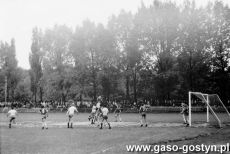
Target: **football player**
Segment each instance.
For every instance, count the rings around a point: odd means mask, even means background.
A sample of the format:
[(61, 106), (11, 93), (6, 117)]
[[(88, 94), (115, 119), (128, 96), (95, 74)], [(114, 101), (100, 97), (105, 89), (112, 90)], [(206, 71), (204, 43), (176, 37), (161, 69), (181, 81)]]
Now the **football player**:
[(48, 110), (45, 103), (42, 103), (41, 106), (40, 112), (42, 116), (42, 129), (46, 128), (47, 130), (48, 128), (46, 121), (46, 120), (48, 116)]
[(101, 130), (103, 128), (104, 120), (108, 125), (110, 130), (111, 128), (110, 123), (108, 121), (108, 115), (109, 111), (108, 108), (102, 106), (101, 109), (102, 115), (102, 119), (100, 127)]
[(68, 119), (67, 128), (73, 128), (73, 123), (72, 119), (74, 115), (75, 112), (79, 113), (78, 112), (78, 111), (76, 107), (75, 106), (74, 102), (72, 100), (68, 102), (71, 102), (71, 106), (69, 107), (67, 111)]
[(14, 125), (16, 122), (15, 121), (17, 114), (16, 108), (15, 110), (13, 105), (12, 107), (11, 105), (11, 109), (8, 111), (7, 116), (8, 117), (10, 118), (9, 123), (9, 127), (10, 129), (13, 121)]

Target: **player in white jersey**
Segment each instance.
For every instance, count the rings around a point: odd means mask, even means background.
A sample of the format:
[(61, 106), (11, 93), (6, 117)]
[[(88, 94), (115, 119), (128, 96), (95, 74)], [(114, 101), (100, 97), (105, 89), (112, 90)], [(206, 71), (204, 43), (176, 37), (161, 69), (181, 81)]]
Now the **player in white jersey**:
[(141, 118), (140, 123), (141, 121), (141, 128), (145, 123), (146, 128), (148, 125), (147, 126), (146, 116), (147, 106), (144, 104), (143, 103), (139, 110), (140, 114), (141, 114)]
[(102, 100), (102, 96), (98, 96), (97, 100), (96, 109), (100, 109), (101, 105), (103, 98)]
[(67, 127), (69, 128), (73, 128), (73, 123), (72, 119), (74, 115), (75, 112), (79, 113), (78, 112), (77, 108), (76, 108), (74, 103), (73, 102), (73, 101), (70, 102), (72, 102), (71, 107), (69, 107), (67, 111), (68, 119)]
[(93, 104), (92, 111), (90, 112), (95, 113), (96, 113), (96, 106), (94, 105)]
[(111, 128), (110, 123), (108, 121), (108, 115), (109, 111), (108, 108), (102, 106), (101, 109), (102, 119), (100, 129), (102, 129), (104, 121), (108, 124), (110, 130)]
[(42, 116), (42, 129), (46, 128), (47, 130), (48, 128), (46, 121), (46, 120), (48, 116), (48, 108), (47, 110), (46, 105), (47, 104), (43, 103), (42, 102), (40, 112)]
[(10, 110), (8, 111), (7, 116), (8, 117), (10, 118), (9, 123), (9, 127), (10, 129), (13, 121), (14, 125), (16, 123), (15, 120), (17, 115), (17, 111), (15, 110), (13, 106), (12, 106)]

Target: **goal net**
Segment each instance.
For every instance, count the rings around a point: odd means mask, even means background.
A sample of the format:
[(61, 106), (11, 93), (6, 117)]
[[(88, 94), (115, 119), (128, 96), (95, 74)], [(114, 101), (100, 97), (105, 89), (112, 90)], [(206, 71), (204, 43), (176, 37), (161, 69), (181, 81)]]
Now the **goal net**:
[[(228, 110), (227, 108), (221, 100), (219, 96), (216, 94), (206, 94), (199, 92), (189, 92), (189, 125), (192, 126), (192, 123), (207, 123), (213, 125), (218, 125), (216, 126), (222, 127), (224, 123), (228, 123), (230, 119), (230, 115)], [(198, 116), (193, 116), (194, 114), (192, 113), (197, 112), (199, 113)], [(203, 114), (204, 112), (206, 116), (199, 116)]]

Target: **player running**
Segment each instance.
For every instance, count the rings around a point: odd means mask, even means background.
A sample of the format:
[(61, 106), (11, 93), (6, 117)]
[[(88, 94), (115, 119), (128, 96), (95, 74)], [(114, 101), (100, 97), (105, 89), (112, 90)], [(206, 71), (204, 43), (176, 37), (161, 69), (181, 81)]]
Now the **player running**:
[(9, 127), (10, 129), (13, 121), (14, 125), (16, 122), (15, 121), (17, 114), (16, 108), (15, 110), (13, 105), (12, 107), (11, 105), (11, 109), (8, 111), (7, 116), (8, 117), (10, 118), (9, 123)]
[(95, 121), (97, 121), (99, 127), (100, 123), (101, 113), (101, 108), (102, 98), (100, 95), (97, 99), (96, 110), (95, 117)]
[(96, 106), (94, 104), (92, 107), (91, 115), (90, 113), (88, 120), (89, 118), (89, 122), (91, 119), (91, 124), (94, 124), (96, 119)]
[(141, 114), (141, 118), (140, 123), (141, 123), (141, 127), (143, 127), (144, 123), (147, 128), (148, 125), (146, 120), (146, 116), (147, 106), (143, 103), (141, 107), (140, 105), (139, 113)]
[(68, 108), (66, 115), (67, 113), (69, 120), (68, 118), (67, 128), (73, 128), (73, 123), (72, 119), (74, 115), (75, 112), (79, 113), (78, 112), (78, 111), (76, 107), (75, 106), (74, 102), (72, 100), (68, 102), (71, 102), (71, 107), (69, 107), (69, 110)]
[(181, 113), (183, 117), (184, 123), (185, 124), (187, 125), (185, 126), (189, 126), (188, 117), (188, 108), (187, 104), (183, 103), (181, 103)]
[(102, 106), (101, 108), (102, 116), (102, 120), (100, 125), (100, 129), (104, 128), (103, 127), (104, 121), (108, 124), (110, 130), (111, 128), (110, 123), (108, 121), (108, 115), (109, 111), (108, 108)]
[(40, 112), (42, 116), (42, 129), (46, 128), (47, 129), (48, 129), (47, 122), (46, 124), (46, 119), (48, 116), (48, 108), (47, 110), (46, 105), (47, 104), (43, 103), (42, 102)]
[(115, 105), (115, 109), (114, 113), (115, 115), (115, 122), (118, 122), (118, 119), (120, 123), (122, 120), (120, 115), (121, 111), (120, 105), (115, 102), (114, 105)]

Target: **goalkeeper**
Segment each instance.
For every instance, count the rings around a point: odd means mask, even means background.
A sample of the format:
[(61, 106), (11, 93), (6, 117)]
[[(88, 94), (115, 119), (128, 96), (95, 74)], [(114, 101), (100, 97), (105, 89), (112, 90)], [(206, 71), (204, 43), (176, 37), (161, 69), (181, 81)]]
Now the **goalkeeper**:
[(183, 103), (181, 103), (181, 113), (184, 121), (184, 125), (185, 123), (187, 127), (189, 125), (188, 120), (188, 108), (187, 104)]

